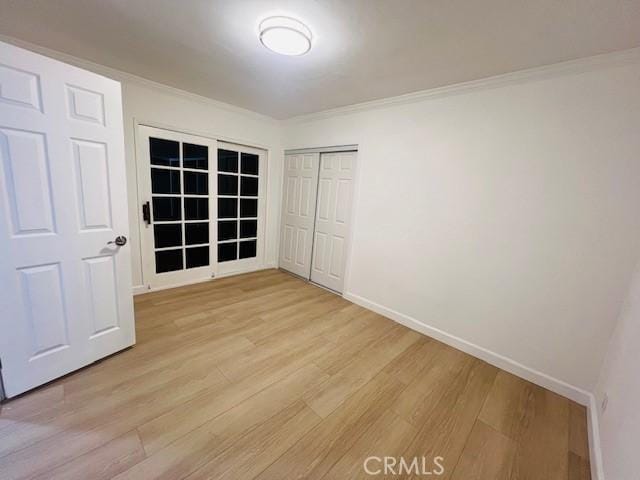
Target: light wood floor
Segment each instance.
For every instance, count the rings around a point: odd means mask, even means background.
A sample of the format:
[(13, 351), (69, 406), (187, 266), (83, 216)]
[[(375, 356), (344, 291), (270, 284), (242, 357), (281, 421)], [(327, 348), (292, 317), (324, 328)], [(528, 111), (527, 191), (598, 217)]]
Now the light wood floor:
[(202, 479), (206, 478), (251, 479), (294, 479), (407, 478), (407, 475), (366, 476), (362, 461), (371, 456), (444, 458), (444, 476), (415, 476), (415, 478), (576, 480), (589, 478), (585, 409), (572, 402), (279, 271), (272, 270), (136, 297), (137, 346), (3, 405), (0, 414), (0, 478), (77, 479)]

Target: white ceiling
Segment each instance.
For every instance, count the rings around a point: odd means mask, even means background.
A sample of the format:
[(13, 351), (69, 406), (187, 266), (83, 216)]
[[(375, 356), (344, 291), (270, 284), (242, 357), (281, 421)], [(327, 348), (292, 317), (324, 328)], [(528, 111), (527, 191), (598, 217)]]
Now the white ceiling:
[[(640, 0), (154, 0), (0, 0), (0, 33), (37, 44), (165, 84), (275, 117), (280, 118), (456, 83), (587, 56), (640, 46)], [(308, 24), (315, 35), (314, 48), (304, 57), (281, 57), (267, 50), (259, 43), (256, 32), (259, 20), (277, 12), (294, 16)]]

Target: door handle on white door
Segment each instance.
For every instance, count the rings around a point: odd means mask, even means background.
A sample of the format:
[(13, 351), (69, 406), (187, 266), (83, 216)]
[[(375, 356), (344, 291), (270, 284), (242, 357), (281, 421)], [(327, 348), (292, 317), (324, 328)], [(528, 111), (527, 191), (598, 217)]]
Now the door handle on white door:
[(110, 244), (114, 244), (117, 246), (124, 246), (127, 242), (127, 238), (124, 236), (117, 236), (114, 241), (110, 241), (106, 243), (109, 245)]

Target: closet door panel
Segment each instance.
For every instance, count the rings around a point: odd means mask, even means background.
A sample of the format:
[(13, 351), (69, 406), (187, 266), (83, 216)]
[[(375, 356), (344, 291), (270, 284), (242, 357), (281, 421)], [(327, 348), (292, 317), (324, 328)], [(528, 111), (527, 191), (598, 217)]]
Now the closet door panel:
[(313, 253), (313, 261), (310, 277), (311, 281), (341, 293), (344, 286), (344, 276), (348, 238), (351, 225), (351, 209), (356, 159), (356, 152), (322, 153), (320, 160), (315, 226)]
[(280, 267), (304, 278), (310, 279), (311, 258), (313, 243), (314, 217), (316, 208), (316, 202), (318, 179), (319, 153), (305, 154), (287, 155), (285, 159), (285, 177), (284, 182), (285, 188), (283, 201), (280, 256)]

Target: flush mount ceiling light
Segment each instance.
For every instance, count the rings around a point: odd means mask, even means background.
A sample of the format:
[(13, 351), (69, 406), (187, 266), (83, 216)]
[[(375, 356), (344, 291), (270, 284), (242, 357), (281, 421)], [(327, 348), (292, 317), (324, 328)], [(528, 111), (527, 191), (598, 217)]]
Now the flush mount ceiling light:
[(259, 26), (259, 37), (262, 44), (270, 50), (279, 54), (293, 56), (298, 56), (307, 53), (311, 47), (311, 32), (309, 28), (301, 22), (295, 19), (284, 16), (271, 16), (263, 20)]

